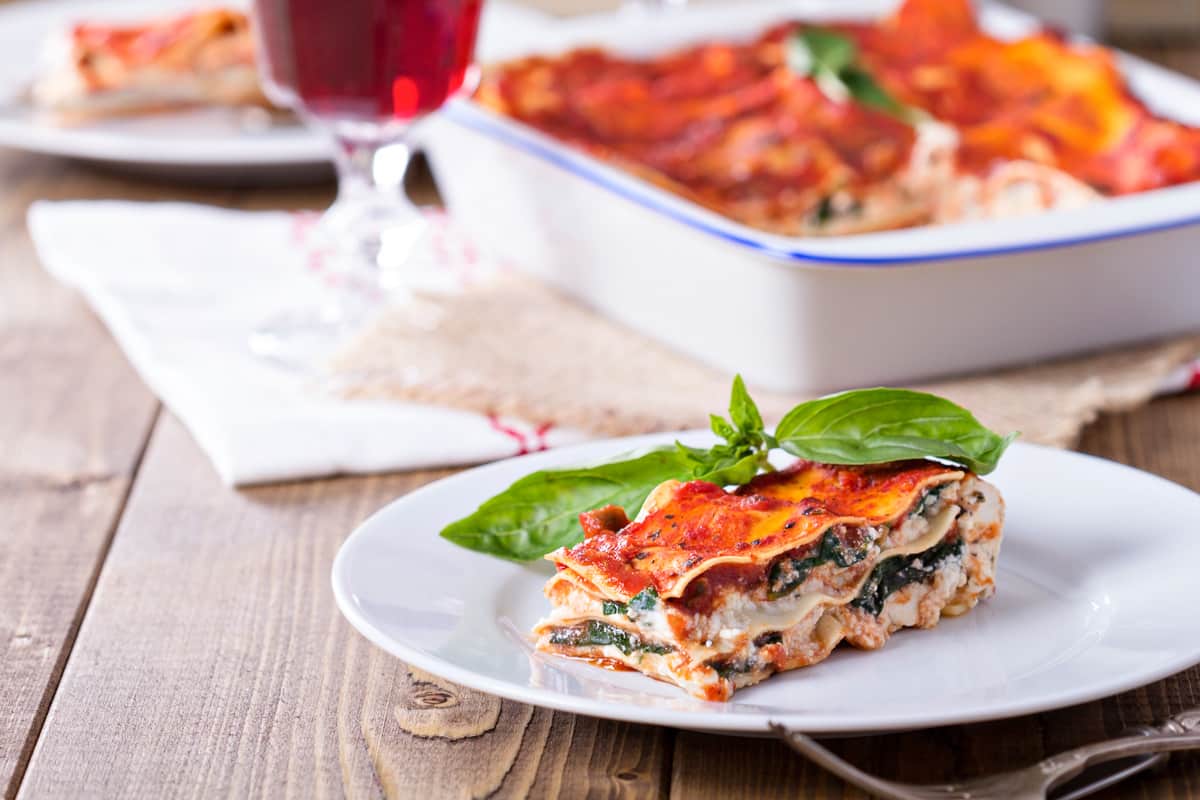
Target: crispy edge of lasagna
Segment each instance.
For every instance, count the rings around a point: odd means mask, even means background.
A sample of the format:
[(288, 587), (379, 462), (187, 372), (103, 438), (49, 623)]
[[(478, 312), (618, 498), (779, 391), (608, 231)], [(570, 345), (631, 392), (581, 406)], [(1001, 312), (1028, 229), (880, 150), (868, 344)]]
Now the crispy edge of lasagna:
[[(728, 700), (736, 689), (759, 682), (775, 673), (819, 663), (844, 641), (860, 649), (882, 648), (892, 633), (904, 627), (933, 628), (943, 616), (962, 615), (994, 592), (995, 568), (1002, 536), (1004, 503), (995, 487), (968, 472), (930, 473), (906, 492), (902, 512), (883, 518), (844, 519), (825, 529), (819, 538), (780, 553), (772, 546), (758, 582), (715, 580), (699, 610), (690, 605), (686, 591), (668, 598), (652, 583), (631, 597), (602, 588), (588, 574), (566, 565), (566, 549), (547, 556), (560, 567), (544, 588), (553, 611), (534, 628), (538, 651), (582, 659), (613, 668), (634, 670), (675, 685), (704, 700)], [(654, 492), (637, 518), (640, 524), (666, 515), (684, 485), (669, 481)], [(688, 577), (689, 586), (717, 576), (725, 562), (716, 556)], [(847, 549), (864, 555), (846, 556)]]
[(215, 8), (133, 25), (113, 25), (84, 22), (49, 39), (44, 50), (42, 73), (29, 90), (34, 107), (55, 123), (70, 125), (106, 118), (202, 106), (270, 106), (260, 87), (254, 53), (256, 48), (246, 14), (229, 9)]

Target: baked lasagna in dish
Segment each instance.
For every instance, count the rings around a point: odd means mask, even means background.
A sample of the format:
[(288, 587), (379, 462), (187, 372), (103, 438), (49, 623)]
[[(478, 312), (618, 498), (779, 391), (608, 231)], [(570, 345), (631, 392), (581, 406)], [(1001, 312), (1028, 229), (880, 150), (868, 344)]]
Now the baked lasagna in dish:
[(123, 25), (87, 22), (76, 24), (66, 36), (51, 43), (46, 72), (31, 88), (34, 106), (61, 121), (70, 122), (201, 105), (267, 105), (259, 86), (254, 41), (246, 14), (221, 7), (141, 24)]
[(968, 219), (995, 218), (1045, 209), (1078, 207), (1108, 196), (1164, 187), (1200, 178), (1200, 129), (1155, 116), (1129, 89), (1111, 51), (1045, 30), (1015, 41), (997, 38), (981, 30), (968, 0), (907, 0), (892, 15), (874, 22), (821, 23), (820, 30), (842, 39), (843, 56), (852, 51), (855, 71), (914, 114), (904, 118), (873, 105), (830, 93), (820, 80), (798, 71), (790, 55), (798, 34), (817, 29), (798, 21), (776, 26), (750, 42), (712, 42), (647, 60), (628, 59), (597, 49), (525, 58), (486, 69), (476, 101), (741, 223), (770, 232), (806, 236), (854, 233)]
[(843, 640), (858, 648), (877, 649), (900, 627), (935, 627), (942, 616), (961, 615), (992, 594), (1003, 519), (1003, 501), (995, 488), (972, 473), (924, 460), (865, 466), (835, 466), (802, 461), (786, 470), (765, 474), (732, 491), (704, 481), (662, 483), (649, 497), (633, 522), (615, 505), (582, 515), (583, 542), (546, 555), (558, 568), (544, 589), (553, 611), (534, 628), (538, 650), (640, 672), (677, 685), (702, 700), (728, 700), (735, 690), (779, 672), (819, 663)]

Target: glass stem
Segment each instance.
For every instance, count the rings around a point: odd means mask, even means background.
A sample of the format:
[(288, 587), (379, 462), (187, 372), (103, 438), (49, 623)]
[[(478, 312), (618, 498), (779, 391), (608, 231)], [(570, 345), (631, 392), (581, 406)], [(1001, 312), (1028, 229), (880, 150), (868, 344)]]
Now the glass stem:
[(403, 184), (411, 156), (410, 148), (404, 139), (382, 142), (335, 134), (335, 159), (339, 180), (339, 200), (351, 200), (355, 202), (379, 194), (390, 200), (403, 191)]
[(347, 271), (360, 271), (364, 265), (374, 274), (359, 276), (386, 290), (394, 288), (399, 277), (395, 273), (407, 259), (423, 228), (421, 215), (405, 194), (405, 179), (413, 153), (403, 131), (391, 130), (386, 138), (364, 136), (352, 128), (334, 129), (335, 161), (339, 183), (337, 198), (324, 219), (338, 243)]

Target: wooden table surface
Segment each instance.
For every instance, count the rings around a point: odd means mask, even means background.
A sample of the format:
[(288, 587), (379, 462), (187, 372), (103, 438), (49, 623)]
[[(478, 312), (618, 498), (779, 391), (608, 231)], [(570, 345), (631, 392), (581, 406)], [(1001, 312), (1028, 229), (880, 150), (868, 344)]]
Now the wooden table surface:
[[(191, 437), (147, 389), (77, 294), (53, 283), (38, 266), (24, 227), (25, 209), (34, 198), (180, 199), (242, 207), (319, 208), (331, 199), (330, 186), (289, 189), (202, 189), (143, 181), (37, 156), (0, 152), (0, 628), (0, 789), (6, 797), (391, 797), (560, 796), (840, 798), (862, 796), (770, 741), (698, 734), (553, 713), (456, 687), (388, 657), (354, 632), (337, 611), (328, 583), (332, 558), (346, 535), (374, 509), (446, 472), (425, 472), (315, 481), (236, 491), (223, 486)], [(837, 741), (833, 747), (860, 765), (903, 780), (939, 780), (1005, 769), (1200, 704), (1200, 668), (1147, 687), (1087, 705), (994, 723)], [(1200, 394), (1155, 401), (1139, 411), (1102, 419), (1085, 433), (1081, 447), (1200, 490)], [(1126, 783), (1108, 797), (1200, 797), (1200, 760), (1183, 755), (1162, 772)], [(1151, 50), (1149, 54), (1199, 72), (1194, 54)]]

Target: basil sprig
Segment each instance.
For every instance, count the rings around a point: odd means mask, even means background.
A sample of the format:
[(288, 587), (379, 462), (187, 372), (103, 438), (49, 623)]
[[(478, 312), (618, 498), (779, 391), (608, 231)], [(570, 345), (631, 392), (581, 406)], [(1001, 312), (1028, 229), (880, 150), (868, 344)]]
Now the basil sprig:
[(767, 459), (768, 451), (777, 447), (776, 439), (765, 432), (762, 418), (740, 375), (733, 382), (729, 410), (731, 422), (715, 414), (710, 415), (710, 425), (712, 432), (726, 441), (710, 448), (693, 448), (676, 441), (675, 448), (693, 463), (692, 477), (721, 485), (739, 485), (747, 482), (762, 470), (771, 468)]
[(834, 31), (817, 27), (804, 27), (796, 30), (787, 42), (786, 61), (792, 71), (802, 76), (812, 78), (822, 93), (839, 104), (850, 98), (911, 124), (924, 117), (923, 112), (900, 102), (884, 89), (858, 61), (858, 48), (852, 39)]
[(708, 449), (688, 447), (679, 443), (586, 468), (537, 471), (520, 479), (501, 493), (483, 503), (473, 514), (442, 529), (441, 536), (463, 547), (518, 561), (534, 560), (559, 547), (577, 543), (582, 537), (578, 514), (608, 505), (620, 505), (632, 517), (652, 490), (667, 479), (704, 480), (721, 485), (743, 484), (768, 467), (767, 455), (774, 442), (764, 433), (762, 420), (739, 375), (734, 382), (730, 407), (731, 423), (713, 414), (712, 430), (726, 441)]
[(504, 491), (483, 503), (474, 513), (445, 527), (440, 536), (469, 549), (519, 561), (536, 559), (562, 546), (572, 545), (583, 539), (578, 514), (608, 505), (618, 505), (633, 517), (654, 488), (666, 480), (703, 480), (723, 486), (745, 484), (762, 471), (770, 471), (769, 452), (777, 447), (804, 459), (837, 464), (870, 464), (911, 459), (936, 458), (960, 465), (980, 474), (991, 472), (1016, 434), (1001, 437), (983, 426), (968, 411), (943, 398), (915, 391), (881, 388), (846, 392), (799, 404), (784, 417), (773, 435), (766, 431), (760, 414), (739, 376), (733, 382), (728, 420), (712, 414), (711, 429), (723, 442), (706, 449), (676, 443), (589, 467), (538, 471), (519, 479)]

